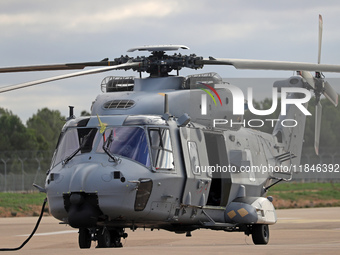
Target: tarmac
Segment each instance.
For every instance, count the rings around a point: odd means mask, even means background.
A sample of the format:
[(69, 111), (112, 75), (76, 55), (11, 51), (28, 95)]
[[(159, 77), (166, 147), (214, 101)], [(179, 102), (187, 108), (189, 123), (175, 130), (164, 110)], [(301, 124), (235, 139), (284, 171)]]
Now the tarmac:
[[(34, 237), (21, 250), (14, 252), (0, 252), (0, 254), (42, 254), (46, 255), (65, 254), (159, 254), (163, 255), (170, 254), (280, 254), (340, 254), (340, 206), (330, 208), (289, 209), (277, 210), (278, 222), (270, 227), (270, 240), (268, 245), (254, 245), (250, 236), (246, 236), (242, 233), (234, 233), (201, 229), (192, 232), (192, 237), (187, 237), (183, 234), (177, 234), (161, 230), (138, 229), (133, 232), (127, 229), (128, 238), (122, 241), (124, 248), (111, 248), (101, 249), (95, 248), (96, 244), (92, 242), (91, 249), (78, 249), (78, 231), (68, 226), (59, 224), (58, 220), (50, 216), (44, 217)], [(32, 217), (14, 218), (0, 218), (0, 248), (11, 248), (20, 246), (32, 231), (38, 218)]]

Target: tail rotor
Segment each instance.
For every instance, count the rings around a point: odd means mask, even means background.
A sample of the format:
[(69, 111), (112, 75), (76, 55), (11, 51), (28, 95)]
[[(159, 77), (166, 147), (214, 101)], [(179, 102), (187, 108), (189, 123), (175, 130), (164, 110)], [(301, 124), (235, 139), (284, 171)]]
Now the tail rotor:
[[(303, 77), (306, 82), (314, 92), (316, 100), (315, 111), (315, 138), (314, 143), (315, 151), (318, 156), (319, 152), (319, 146), (320, 134), (321, 124), (322, 110), (322, 106), (320, 102), (321, 95), (324, 95), (334, 106), (338, 106), (338, 94), (328, 82), (324, 80), (324, 75), (320, 72), (316, 71), (314, 77), (310, 72), (306, 71), (299, 71), (298, 73)], [(321, 50), (322, 38), (323, 22), (322, 17), (323, 16), (319, 15), (319, 23), (318, 46), (318, 64), (320, 64), (321, 58)]]

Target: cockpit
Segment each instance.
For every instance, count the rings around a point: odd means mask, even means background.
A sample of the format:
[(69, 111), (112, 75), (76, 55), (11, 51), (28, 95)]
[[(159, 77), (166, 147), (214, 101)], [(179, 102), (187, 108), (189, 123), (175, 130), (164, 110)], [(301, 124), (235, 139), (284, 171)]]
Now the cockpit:
[(126, 158), (139, 163), (152, 170), (174, 170), (174, 163), (170, 133), (168, 126), (144, 125), (151, 123), (142, 123), (137, 119), (130, 119), (121, 126), (113, 126), (107, 125), (102, 133), (99, 126), (91, 127), (87, 124), (86, 127), (80, 127), (76, 125), (71, 125), (63, 130), (59, 139), (55, 153), (52, 162), (52, 167), (61, 164), (65, 165), (75, 157), (89, 153), (100, 154), (107, 154), (109, 160), (118, 162), (122, 158)]

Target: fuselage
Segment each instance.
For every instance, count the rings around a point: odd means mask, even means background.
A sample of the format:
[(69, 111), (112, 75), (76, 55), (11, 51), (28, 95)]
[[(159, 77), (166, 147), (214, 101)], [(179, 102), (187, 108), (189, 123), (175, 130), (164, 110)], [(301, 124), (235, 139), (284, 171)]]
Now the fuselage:
[[(199, 228), (202, 222), (209, 222), (209, 218), (201, 211), (211, 211), (211, 217), (217, 222), (227, 223), (225, 212), (226, 208), (239, 194), (244, 186), (245, 196), (260, 197), (265, 194), (263, 187), (268, 185), (269, 173), (239, 171), (242, 164), (256, 165), (267, 157), (270, 148), (266, 148), (270, 138), (258, 132), (241, 128), (237, 131), (227, 131), (196, 128), (193, 124), (180, 128), (175, 118), (165, 120), (160, 116), (148, 116), (142, 115), (126, 116), (113, 116), (88, 117), (71, 120), (65, 125), (52, 162), (52, 167), (47, 177), (46, 188), (51, 212), (54, 217), (77, 228), (94, 226), (104, 224), (117, 227), (138, 227), (163, 228), (176, 231), (176, 227), (185, 226)], [(105, 131), (100, 133), (99, 119), (105, 126)], [(110, 155), (103, 150), (106, 145)], [(80, 147), (82, 148), (71, 158), (70, 158)]]

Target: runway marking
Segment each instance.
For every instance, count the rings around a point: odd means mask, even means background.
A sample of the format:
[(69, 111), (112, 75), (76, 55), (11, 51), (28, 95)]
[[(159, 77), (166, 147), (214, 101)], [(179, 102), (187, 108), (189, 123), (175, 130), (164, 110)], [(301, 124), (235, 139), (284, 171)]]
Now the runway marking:
[[(58, 235), (63, 234), (78, 233), (78, 230), (68, 230), (66, 231), (60, 231), (52, 232), (40, 233), (36, 233), (35, 236), (43, 236)], [(19, 236), (23, 236), (21, 237), (28, 236), (29, 236), (29, 234), (26, 234), (22, 235), (16, 235)]]
[(332, 222), (337, 223), (335, 222), (340, 222), (340, 219), (285, 219), (279, 218), (277, 222), (278, 223), (316, 223), (318, 222), (323, 223)]

